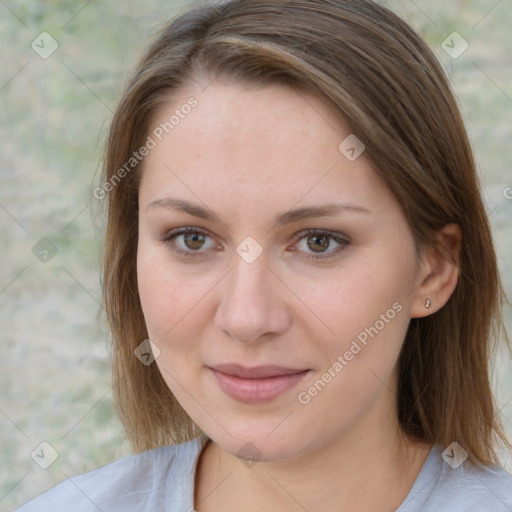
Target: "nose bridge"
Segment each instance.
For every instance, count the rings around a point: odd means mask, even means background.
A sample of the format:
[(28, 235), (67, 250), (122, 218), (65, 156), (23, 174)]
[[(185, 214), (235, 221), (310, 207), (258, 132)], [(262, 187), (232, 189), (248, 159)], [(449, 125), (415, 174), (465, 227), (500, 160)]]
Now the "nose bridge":
[(280, 299), (279, 282), (268, 267), (269, 263), (266, 253), (262, 252), (256, 259), (252, 260), (238, 254), (234, 256), (234, 268), (229, 272), (217, 313), (217, 326), (240, 342), (251, 342), (256, 340), (266, 333), (276, 333), (285, 328), (286, 317), (284, 304)]

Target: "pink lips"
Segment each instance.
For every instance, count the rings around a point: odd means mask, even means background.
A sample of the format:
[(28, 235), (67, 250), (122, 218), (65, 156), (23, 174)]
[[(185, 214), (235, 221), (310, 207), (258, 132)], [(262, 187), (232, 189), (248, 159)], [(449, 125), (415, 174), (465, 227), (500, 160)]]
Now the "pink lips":
[(273, 399), (292, 388), (309, 372), (309, 370), (288, 368), (276, 366), (263, 366), (248, 368), (235, 364), (224, 364), (209, 368), (215, 377), (221, 390), (230, 397), (241, 402), (250, 403), (266, 402)]

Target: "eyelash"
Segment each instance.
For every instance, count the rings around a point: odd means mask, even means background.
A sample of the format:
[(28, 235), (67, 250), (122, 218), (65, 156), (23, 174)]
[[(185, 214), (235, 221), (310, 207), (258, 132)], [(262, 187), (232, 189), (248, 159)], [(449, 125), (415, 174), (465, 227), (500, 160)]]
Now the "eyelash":
[[(316, 229), (307, 229), (296, 234), (296, 243), (305, 238), (313, 236), (323, 236), (340, 244), (340, 246), (326, 256), (306, 256), (307, 259), (319, 260), (332, 258), (346, 248), (351, 242), (347, 239), (348, 238), (334, 232)], [(190, 233), (201, 234), (205, 236), (209, 236), (205, 231), (199, 228), (189, 227), (185, 228), (181, 228), (175, 231), (170, 232), (160, 239), (164, 243), (169, 246), (173, 245), (173, 240), (181, 235)], [(198, 257), (202, 256), (204, 251), (186, 251), (174, 246), (172, 250), (187, 257)]]

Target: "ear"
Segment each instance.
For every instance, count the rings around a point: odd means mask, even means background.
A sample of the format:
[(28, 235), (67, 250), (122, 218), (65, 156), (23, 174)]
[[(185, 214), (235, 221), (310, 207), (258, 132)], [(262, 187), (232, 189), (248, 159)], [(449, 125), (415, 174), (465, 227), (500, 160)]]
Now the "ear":
[[(436, 233), (437, 247), (428, 247), (423, 254), (419, 276), (420, 283), (416, 290), (415, 298), (411, 310), (411, 318), (419, 318), (427, 316), (439, 310), (447, 303), (457, 284), (459, 275), (459, 259), (462, 236), (460, 228), (457, 224), (448, 224)], [(430, 300), (430, 307), (426, 307), (427, 298)]]

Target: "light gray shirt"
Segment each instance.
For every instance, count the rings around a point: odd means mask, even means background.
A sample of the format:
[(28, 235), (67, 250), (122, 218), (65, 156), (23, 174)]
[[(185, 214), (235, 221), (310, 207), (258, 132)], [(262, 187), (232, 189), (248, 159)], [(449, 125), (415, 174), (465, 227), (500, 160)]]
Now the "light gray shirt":
[[(197, 460), (209, 437), (203, 434), (195, 440), (177, 445), (161, 447), (128, 457), (82, 475), (65, 480), (20, 508), (16, 512), (164, 512), (194, 512), (194, 480)], [(431, 450), (413, 486), (397, 512), (512, 512), (512, 474), (497, 466), (480, 469), (466, 460), (455, 469), (442, 458), (443, 446), (435, 445)]]

